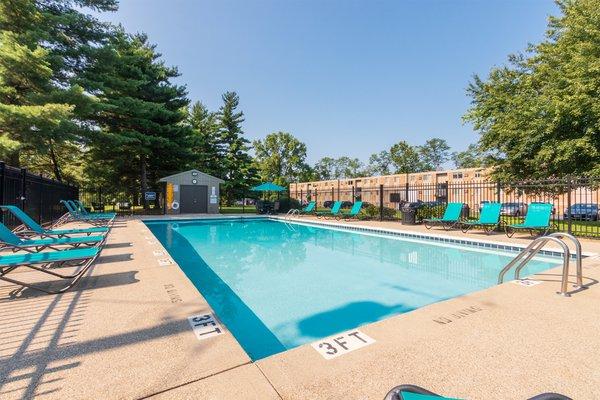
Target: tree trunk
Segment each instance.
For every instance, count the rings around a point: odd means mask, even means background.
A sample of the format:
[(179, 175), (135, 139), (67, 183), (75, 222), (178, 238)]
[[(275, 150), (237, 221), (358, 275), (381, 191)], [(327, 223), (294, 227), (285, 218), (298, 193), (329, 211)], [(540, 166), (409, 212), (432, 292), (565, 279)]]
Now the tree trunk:
[(18, 168), (20, 167), (20, 151), (18, 150), (15, 151), (10, 153), (8, 157), (8, 165)]
[(55, 152), (53, 140), (51, 138), (50, 140), (50, 157), (52, 165), (55, 178), (57, 181), (62, 182), (62, 174), (59, 165), (57, 157)]
[(144, 207), (144, 209), (147, 209), (147, 203), (145, 199), (145, 192), (147, 191), (148, 187), (147, 180), (146, 161), (145, 156), (141, 156), (140, 158), (141, 164), (141, 189), (142, 199)]

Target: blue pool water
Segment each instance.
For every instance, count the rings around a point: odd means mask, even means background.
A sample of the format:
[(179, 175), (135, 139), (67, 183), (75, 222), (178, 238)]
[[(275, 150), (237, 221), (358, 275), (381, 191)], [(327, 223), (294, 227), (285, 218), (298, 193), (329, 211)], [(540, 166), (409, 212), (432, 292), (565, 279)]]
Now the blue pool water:
[[(218, 315), (253, 360), (259, 359), (346, 330), (447, 299), (495, 285), (500, 270), (515, 254), (433, 242), (382, 236), (268, 220), (212, 220), (208, 221), (148, 221), (147, 225), (207, 300)], [(550, 268), (559, 262), (546, 258), (533, 260), (525, 270), (523, 276)]]

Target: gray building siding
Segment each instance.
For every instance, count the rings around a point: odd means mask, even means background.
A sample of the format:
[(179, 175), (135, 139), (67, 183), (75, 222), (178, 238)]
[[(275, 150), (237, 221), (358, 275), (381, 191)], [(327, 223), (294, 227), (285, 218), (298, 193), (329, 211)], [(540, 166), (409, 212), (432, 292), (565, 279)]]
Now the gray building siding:
[[(172, 185), (172, 199), (167, 206), (167, 214), (179, 214), (181, 210), (182, 201), (190, 201), (181, 198), (181, 185), (200, 186), (207, 186), (207, 196), (206, 200), (207, 204), (207, 214), (219, 214), (220, 184), (225, 181), (197, 170), (191, 170), (172, 175), (159, 180), (167, 183), (167, 190), (169, 190), (169, 184)], [(172, 206), (176, 202), (180, 206), (175, 210)], [(186, 209), (190, 206), (186, 204)], [(166, 197), (169, 198), (169, 193)]]

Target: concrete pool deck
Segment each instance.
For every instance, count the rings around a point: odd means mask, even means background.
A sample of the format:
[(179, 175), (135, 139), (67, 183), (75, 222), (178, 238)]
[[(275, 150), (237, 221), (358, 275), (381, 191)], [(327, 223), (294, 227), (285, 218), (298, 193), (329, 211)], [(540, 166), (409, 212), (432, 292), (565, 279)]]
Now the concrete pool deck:
[[(374, 339), (375, 343), (327, 361), (308, 344), (253, 363), (228, 331), (201, 341), (194, 335), (187, 317), (212, 313), (209, 305), (170, 257), (139, 219), (118, 219), (96, 264), (78, 286), (63, 295), (50, 296), (19, 288), (5, 282), (0, 283), (0, 399), (40, 398), (47, 399), (123, 398), (280, 399), (381, 399), (394, 386), (404, 383), (418, 384), (446, 396), (473, 399), (523, 399), (542, 392), (556, 391), (576, 399), (600, 398), (600, 284), (600, 258), (590, 257), (584, 260), (584, 282), (591, 286), (567, 298), (556, 295), (560, 280), (560, 269), (554, 269), (534, 277), (543, 283), (529, 287), (510, 283), (438, 303), (361, 327), (362, 332)], [(531, 239), (438, 230), (432, 231), (385, 222), (350, 222), (359, 225), (467, 237), (490, 241), (526, 244)], [(600, 253), (600, 241), (582, 240), (584, 252)], [(36, 273), (20, 272), (19, 278), (37, 280)]]

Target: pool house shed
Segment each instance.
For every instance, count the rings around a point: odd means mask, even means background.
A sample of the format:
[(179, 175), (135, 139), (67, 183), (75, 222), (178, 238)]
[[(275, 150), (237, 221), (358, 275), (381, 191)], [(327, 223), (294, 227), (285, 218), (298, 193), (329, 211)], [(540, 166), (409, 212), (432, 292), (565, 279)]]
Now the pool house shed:
[(200, 213), (215, 214), (219, 213), (220, 184), (224, 182), (223, 180), (195, 169), (182, 172), (162, 178), (158, 181), (166, 183), (166, 214), (195, 213)]

